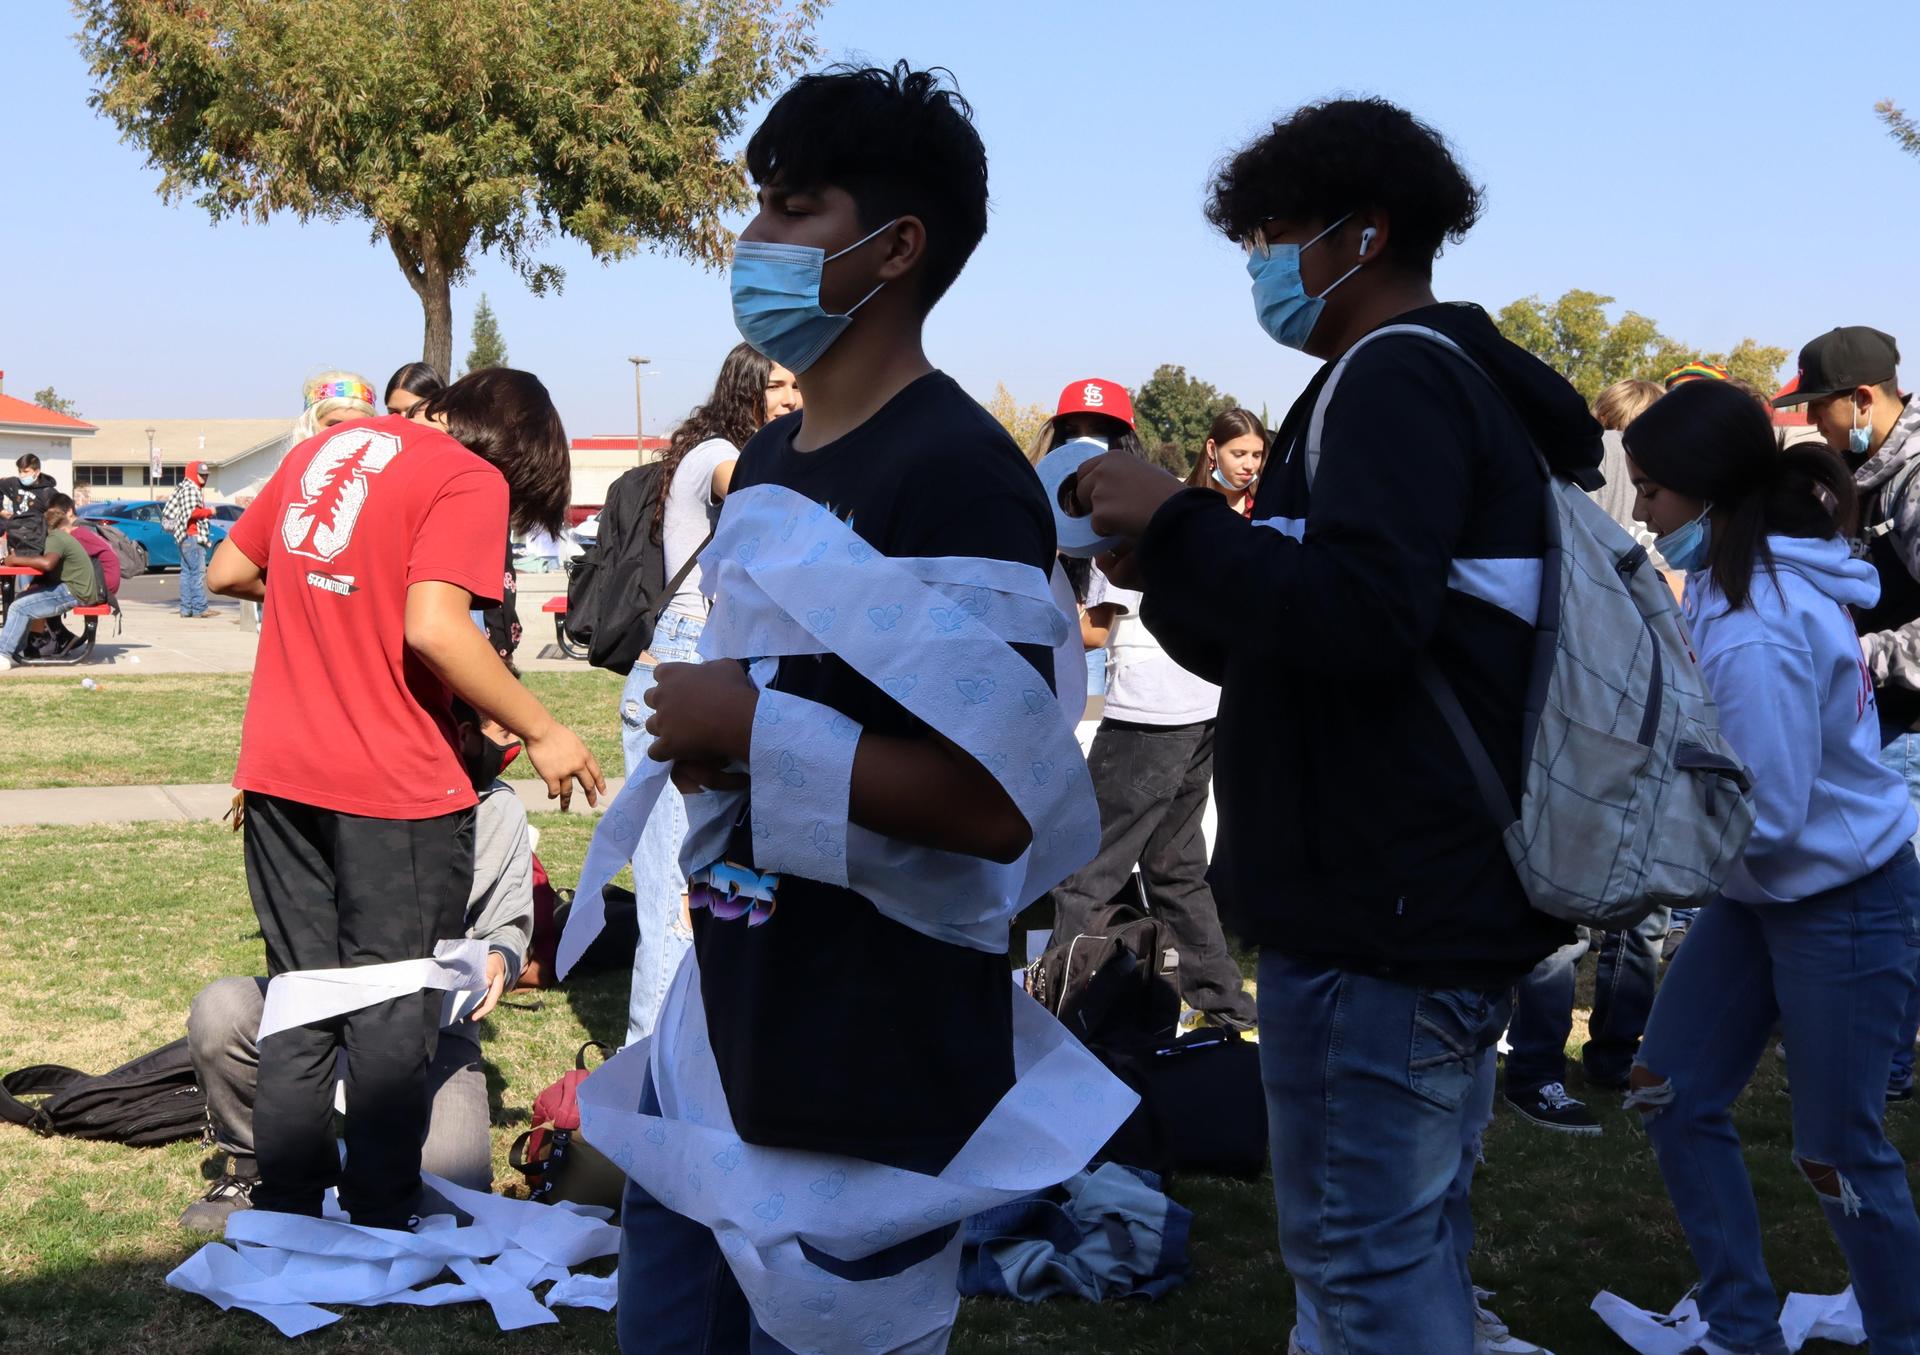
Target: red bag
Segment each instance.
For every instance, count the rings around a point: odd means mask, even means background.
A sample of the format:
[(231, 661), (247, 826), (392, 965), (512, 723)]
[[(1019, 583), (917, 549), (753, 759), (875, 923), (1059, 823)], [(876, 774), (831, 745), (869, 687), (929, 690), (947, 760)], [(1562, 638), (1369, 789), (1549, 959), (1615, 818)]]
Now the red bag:
[(516, 990), (552, 987), (556, 981), (557, 948), (561, 931), (557, 917), (560, 899), (536, 853), (532, 858), (533, 880), (534, 924), (529, 952), (515, 986)]
[(616, 1166), (581, 1137), (577, 1095), (579, 1084), (590, 1074), (585, 1065), (586, 1050), (597, 1048), (607, 1057), (615, 1051), (598, 1041), (587, 1041), (576, 1054), (576, 1068), (541, 1092), (532, 1105), (534, 1128), (518, 1137), (509, 1152), (509, 1164), (526, 1177), (531, 1200), (546, 1203), (565, 1201), (605, 1207), (618, 1214), (626, 1178)]

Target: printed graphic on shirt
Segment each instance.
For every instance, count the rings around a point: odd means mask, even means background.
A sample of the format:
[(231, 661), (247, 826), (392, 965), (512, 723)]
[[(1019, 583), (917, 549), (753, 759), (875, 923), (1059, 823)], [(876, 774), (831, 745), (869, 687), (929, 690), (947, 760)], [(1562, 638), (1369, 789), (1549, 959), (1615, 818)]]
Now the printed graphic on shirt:
[(318, 571), (308, 571), (305, 580), (309, 586), (343, 596), (350, 595), (359, 590), (353, 576), (332, 575)]
[(401, 440), (392, 433), (362, 428), (343, 430), (324, 443), (302, 473), (299, 489), (304, 497), (288, 506), (282, 525), (282, 541), (290, 553), (329, 562), (346, 549), (370, 492), (370, 476), (384, 470), (401, 451)]

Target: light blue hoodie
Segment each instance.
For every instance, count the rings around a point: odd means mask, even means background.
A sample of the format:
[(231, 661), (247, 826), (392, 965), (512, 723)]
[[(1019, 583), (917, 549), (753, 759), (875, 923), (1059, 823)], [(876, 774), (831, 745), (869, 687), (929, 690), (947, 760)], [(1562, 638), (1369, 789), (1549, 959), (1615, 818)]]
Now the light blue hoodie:
[(1916, 816), (1902, 779), (1878, 762), (1879, 736), (1873, 688), (1848, 607), (1870, 607), (1880, 595), (1877, 573), (1839, 538), (1812, 539), (1771, 536), (1774, 573), (1756, 567), (1747, 605), (1733, 611), (1708, 570), (1689, 574), (1684, 605), (1696, 653), (1720, 712), (1722, 733), (1753, 776), (1756, 822), (1742, 859), (1723, 889), (1728, 898), (1747, 903), (1793, 902), (1853, 882), (1888, 862), (1915, 832)]

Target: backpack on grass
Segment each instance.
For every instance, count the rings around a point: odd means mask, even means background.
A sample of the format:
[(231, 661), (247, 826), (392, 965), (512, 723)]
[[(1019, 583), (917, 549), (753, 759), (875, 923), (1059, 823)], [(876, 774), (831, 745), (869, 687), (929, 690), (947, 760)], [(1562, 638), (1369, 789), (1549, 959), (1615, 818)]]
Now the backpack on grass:
[(0, 1077), (0, 1117), (39, 1133), (109, 1141), (135, 1146), (151, 1146), (200, 1136), (209, 1124), (206, 1096), (197, 1083), (184, 1037), (97, 1077), (60, 1065), (33, 1065)]
[[(1658, 906), (1695, 907), (1713, 898), (1739, 859), (1754, 820), (1749, 777), (1720, 733), (1716, 707), (1682, 628), (1671, 592), (1639, 546), (1573, 483), (1555, 474), (1535, 449), (1543, 473), (1546, 540), (1523, 731), (1523, 793), (1517, 811), (1450, 683), (1424, 653), (1415, 671), (1459, 745), (1531, 905), (1550, 916), (1607, 931), (1630, 928)], [(1309, 487), (1319, 462), (1325, 413), (1345, 367), (1367, 343), (1400, 334), (1440, 345), (1495, 384), (1453, 339), (1422, 325), (1388, 325), (1362, 338), (1337, 361), (1313, 408), (1303, 449)]]
[(596, 542), (571, 563), (567, 590), (568, 608), (565, 625), (569, 639), (587, 648), (589, 664), (626, 674), (651, 642), (659, 615), (698, 562), (697, 549), (670, 580), (666, 575), (663, 544), (653, 530), (656, 507), (669, 486), (663, 463), (655, 462), (626, 471), (612, 484), (600, 514)]
[(525, 1176), (531, 1200), (549, 1204), (563, 1201), (609, 1208), (617, 1215), (621, 1207), (626, 1178), (619, 1168), (581, 1137), (577, 1088), (590, 1075), (584, 1060), (589, 1049), (599, 1049), (603, 1058), (613, 1053), (607, 1045), (588, 1040), (576, 1053), (576, 1068), (545, 1089), (535, 1098), (531, 1114), (535, 1127), (519, 1136), (510, 1148), (509, 1164)]

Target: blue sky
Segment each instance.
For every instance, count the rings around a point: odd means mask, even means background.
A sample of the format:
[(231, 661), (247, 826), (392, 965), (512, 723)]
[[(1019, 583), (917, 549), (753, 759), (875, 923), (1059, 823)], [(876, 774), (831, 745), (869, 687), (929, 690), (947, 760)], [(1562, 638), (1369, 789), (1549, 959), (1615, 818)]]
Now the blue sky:
[[(1310, 361), (1273, 346), (1254, 325), (1239, 250), (1209, 233), (1198, 212), (1210, 165), (1290, 106), (1328, 93), (1375, 92), (1407, 105), (1447, 132), (1489, 195), (1482, 226), (1439, 264), (1437, 291), (1489, 305), (1580, 286), (1613, 295), (1700, 349), (1725, 349), (1745, 335), (1792, 348), (1836, 323), (1871, 323), (1907, 338), (1909, 381), (1920, 368), (1920, 161), (1901, 155), (1871, 111), (1886, 96), (1920, 113), (1920, 5), (1879, 3), (1751, 4), (1710, 11), (1650, 3), (1385, 0), (1350, 6), (1290, 3), (838, 0), (818, 30), (829, 55), (949, 65), (974, 103), (991, 162), (994, 215), (982, 249), (929, 326), (932, 356), (982, 399), (1002, 380), (1024, 401), (1050, 401), (1066, 381), (1097, 374), (1135, 385), (1159, 362), (1177, 362), (1277, 417), (1311, 372)], [(420, 309), (387, 252), (361, 225), (212, 226), (198, 208), (163, 206), (153, 173), (86, 104), (87, 76), (69, 36), (76, 25), (59, 0), (23, 0), (0, 7), (0, 150), (10, 191), (0, 213), (0, 365), (15, 396), (51, 383), (94, 418), (294, 416), (303, 377), (324, 365), (362, 369), (375, 381), (419, 351)], [(646, 255), (605, 268), (564, 242), (548, 254), (569, 272), (563, 295), (536, 299), (492, 259), (456, 297), (456, 357), (464, 353), (472, 303), (484, 288), (499, 316), (512, 361), (547, 380), (574, 435), (632, 428), (631, 352), (655, 358), (646, 393), (648, 432), (663, 431), (704, 393), (733, 334), (724, 275)]]

